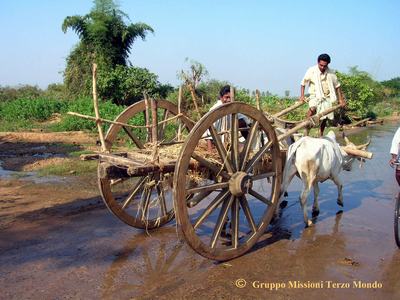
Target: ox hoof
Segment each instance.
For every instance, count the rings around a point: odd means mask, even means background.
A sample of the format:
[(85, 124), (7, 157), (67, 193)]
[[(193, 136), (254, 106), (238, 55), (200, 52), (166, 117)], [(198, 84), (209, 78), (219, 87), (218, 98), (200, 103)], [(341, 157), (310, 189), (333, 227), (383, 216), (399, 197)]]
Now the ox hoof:
[(312, 226), (313, 224), (314, 223), (310, 220), (309, 220), (305, 223), (305, 227), (307, 228)]
[(279, 218), (279, 214), (273, 214), (273, 215), (271, 219), (270, 224), (276, 224), (278, 222)]
[(343, 207), (343, 201), (338, 199), (337, 202), (338, 205), (342, 207)]
[(312, 211), (312, 217), (314, 218), (318, 216), (320, 212), (319, 209), (316, 209)]
[(288, 197), (288, 194), (286, 190), (284, 193), (284, 197)]
[(280, 202), (279, 207), (281, 208), (285, 208), (287, 206), (288, 202), (287, 200), (284, 200)]

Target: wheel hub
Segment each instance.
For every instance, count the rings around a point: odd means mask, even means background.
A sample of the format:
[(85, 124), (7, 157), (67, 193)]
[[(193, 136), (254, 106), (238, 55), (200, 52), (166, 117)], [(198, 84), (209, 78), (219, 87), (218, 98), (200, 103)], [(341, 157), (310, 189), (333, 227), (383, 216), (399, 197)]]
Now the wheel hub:
[(248, 191), (252, 186), (252, 182), (251, 177), (246, 173), (241, 171), (233, 174), (229, 181), (229, 189), (233, 196), (240, 196), (248, 192)]

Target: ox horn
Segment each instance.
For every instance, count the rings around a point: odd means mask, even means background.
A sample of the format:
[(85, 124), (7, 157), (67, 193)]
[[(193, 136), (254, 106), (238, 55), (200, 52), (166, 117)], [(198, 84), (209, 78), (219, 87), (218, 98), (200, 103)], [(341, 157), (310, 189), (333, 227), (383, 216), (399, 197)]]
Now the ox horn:
[(363, 150), (365, 150), (369, 145), (371, 141), (371, 139), (369, 139), (367, 143), (359, 145), (356, 145), (356, 149)]
[(346, 146), (349, 145), (354, 144), (346, 137), (348, 136), (344, 136), (344, 140), (346, 144)]

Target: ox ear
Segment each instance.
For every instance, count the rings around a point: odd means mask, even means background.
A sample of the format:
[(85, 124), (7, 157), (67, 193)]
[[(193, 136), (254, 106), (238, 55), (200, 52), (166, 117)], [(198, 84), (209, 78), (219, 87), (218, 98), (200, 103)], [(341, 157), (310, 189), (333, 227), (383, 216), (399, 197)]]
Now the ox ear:
[(334, 132), (335, 131), (330, 130), (326, 135), (326, 137), (330, 138), (331, 140), (336, 141), (336, 136)]

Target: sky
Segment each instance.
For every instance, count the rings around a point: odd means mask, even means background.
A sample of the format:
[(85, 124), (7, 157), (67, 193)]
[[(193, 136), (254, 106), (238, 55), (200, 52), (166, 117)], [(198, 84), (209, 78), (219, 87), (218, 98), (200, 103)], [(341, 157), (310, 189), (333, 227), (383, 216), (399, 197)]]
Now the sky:
[[(135, 66), (146, 68), (157, 75), (160, 82), (177, 86), (180, 82), (176, 75), (180, 70), (189, 68), (186, 58), (200, 62), (209, 72), (208, 78), (227, 81), (239, 87), (253, 90), (257, 89), (283, 96), (287, 89), (292, 97), (300, 94), (300, 82), (307, 68), (315, 64), (319, 54), (328, 53), (332, 60), (330, 68), (347, 73), (350, 67), (357, 66), (359, 70), (368, 72), (376, 80), (381, 81), (400, 76), (400, 61), (398, 57), (400, 49), (400, 0), (328, 0), (324, 1), (250, 0), (119, 0), (119, 6), (130, 18), (127, 23), (145, 22), (154, 29), (154, 34), (149, 33), (144, 42), (139, 38), (133, 45), (129, 61)], [(62, 22), (67, 16), (88, 14), (93, 6), (93, 0), (0, 0), (0, 86), (35, 85), (45, 89), (48, 84), (61, 83), (67, 56), (79, 41), (77, 35), (71, 30), (64, 34), (61, 29)]]

